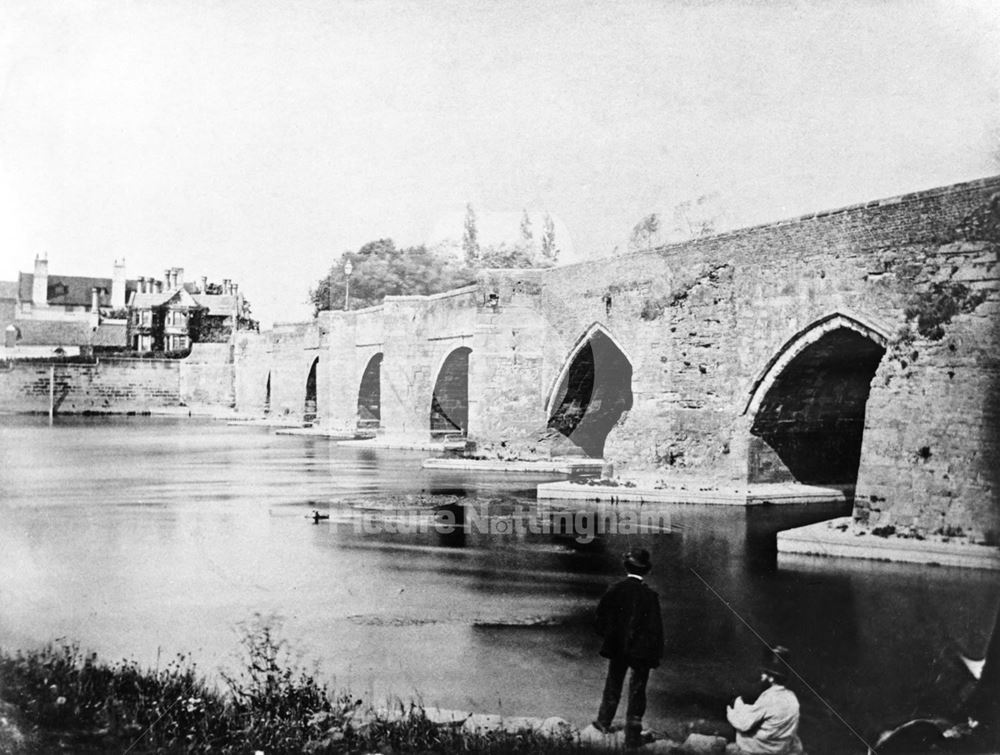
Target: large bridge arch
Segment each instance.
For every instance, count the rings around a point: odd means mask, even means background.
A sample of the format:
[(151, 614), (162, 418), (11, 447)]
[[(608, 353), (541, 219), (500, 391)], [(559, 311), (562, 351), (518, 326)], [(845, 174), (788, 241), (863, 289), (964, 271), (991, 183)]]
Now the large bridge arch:
[(771, 359), (754, 382), (744, 411), (750, 426), (749, 482), (794, 480), (804, 483), (852, 486), (856, 483), (860, 460), (866, 408), (872, 380), (888, 345), (888, 338), (882, 330), (842, 313), (834, 313), (814, 322), (788, 340)]
[(549, 428), (558, 432), (589, 456), (599, 458), (603, 456), (606, 439), (623, 414), (632, 408), (632, 361), (610, 332), (601, 323), (594, 323), (578, 340), (565, 359), (561, 370), (550, 390), (546, 408)]
[(443, 436), (459, 434), (463, 437), (467, 436), (469, 423), (469, 361), (472, 349), (466, 346), (461, 346), (449, 352), (439, 367), (431, 397), (429, 421), (431, 436)]

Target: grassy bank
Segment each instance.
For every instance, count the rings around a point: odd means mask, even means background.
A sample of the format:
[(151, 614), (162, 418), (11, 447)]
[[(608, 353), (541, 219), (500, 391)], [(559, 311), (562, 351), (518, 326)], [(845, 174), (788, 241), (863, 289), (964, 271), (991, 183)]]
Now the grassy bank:
[(15, 720), (0, 744), (0, 753), (68, 751), (79, 752), (186, 753), (323, 753), (364, 752), (401, 753), (434, 752), (535, 753), (591, 751), (570, 737), (530, 732), (469, 733), (459, 727), (433, 723), (419, 706), (399, 703), (393, 710), (377, 712), (370, 703), (343, 692), (336, 692), (291, 661), (289, 653), (268, 628), (257, 628), (243, 639), (246, 659), (242, 672), (217, 685), (209, 683), (195, 665), (182, 656), (160, 669), (145, 669), (130, 661), (107, 663), (69, 643), (28, 652), (0, 651), (0, 698)]

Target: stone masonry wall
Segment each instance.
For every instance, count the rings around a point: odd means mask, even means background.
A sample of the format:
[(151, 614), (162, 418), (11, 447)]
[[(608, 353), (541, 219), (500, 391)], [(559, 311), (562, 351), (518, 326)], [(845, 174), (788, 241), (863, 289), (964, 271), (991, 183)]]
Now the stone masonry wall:
[(161, 408), (182, 406), (179, 381), (180, 365), (178, 360), (103, 359), (94, 364), (54, 363), (39, 361), (12, 362), (0, 370), (0, 411), (48, 413), (51, 369), (54, 369), (55, 401), (56, 412), (65, 414), (91, 412), (123, 413), (134, 412), (139, 413)]
[[(888, 336), (891, 343), (872, 385), (858, 487), (860, 516), (870, 509), (881, 522), (960, 527), (988, 540), (997, 525), (996, 414), (998, 272), (997, 202), (1000, 180), (991, 179), (681, 244), (646, 253), (555, 269), (545, 276), (540, 301), (549, 330), (542, 371), (551, 376), (565, 358), (566, 346), (596, 322), (605, 326), (633, 362), (635, 403), (609, 437), (605, 455), (623, 469), (678, 471), (746, 480), (751, 416), (744, 413), (770, 362), (811, 325), (835, 313), (843, 313)], [(918, 325), (922, 310), (943, 322)]]
[[(254, 371), (253, 384), (262, 384), (264, 369), (247, 361), (267, 358), (272, 377), (272, 411), (300, 415), (308, 366), (319, 354), (328, 423), (351, 425), (361, 376), (370, 356), (383, 352), (381, 387), (382, 434), (426, 439), (433, 385), (445, 357), (459, 346), (470, 347), (469, 436), (485, 454), (521, 456), (544, 455), (554, 449), (548, 423), (555, 392), (573, 354), (596, 332), (632, 365), (632, 404), (609, 433), (603, 452), (619, 472), (642, 471), (746, 481), (760, 464), (777, 458), (752, 430), (756, 412), (793, 358), (837, 328), (858, 334), (836, 341), (842, 351), (815, 367), (795, 395), (795, 410), (830, 418), (840, 401), (859, 402), (859, 383), (824, 382), (822, 370), (852, 363), (851, 344), (866, 343), (868, 364), (881, 353), (867, 401), (857, 486), (856, 517), (869, 523), (916, 527), (920, 531), (958, 531), (992, 542), (1000, 531), (997, 498), (1000, 443), (998, 410), (1000, 273), (1000, 176), (625, 255), (547, 270), (483, 272), (475, 286), (432, 297), (388, 297), (382, 307), (362, 312), (326, 314), (316, 322), (276, 327), (265, 345), (237, 344), (237, 406), (250, 406), (256, 401), (239, 371)], [(793, 411), (774, 422), (797, 421)]]
[(188, 357), (180, 361), (179, 377), (181, 398), (187, 406), (231, 407), (234, 403), (234, 388), (233, 347), (227, 343), (197, 343), (192, 345), (192, 350)]
[[(470, 287), (428, 297), (387, 297), (383, 306), (384, 331), (381, 389), (382, 419), (381, 436), (428, 440), (430, 432), (429, 423), (431, 399), (435, 381), (443, 362), (454, 349), (464, 346), (472, 347), (475, 333), (478, 289)], [(359, 371), (354, 390), (355, 398), (360, 375)]]

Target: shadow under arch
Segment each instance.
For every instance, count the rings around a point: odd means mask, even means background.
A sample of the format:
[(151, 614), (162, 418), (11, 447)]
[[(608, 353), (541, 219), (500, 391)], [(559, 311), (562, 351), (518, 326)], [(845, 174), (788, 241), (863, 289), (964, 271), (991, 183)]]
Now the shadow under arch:
[(468, 387), (470, 348), (462, 346), (455, 349), (448, 354), (438, 372), (431, 399), (430, 414), (430, 432), (433, 437), (456, 435), (466, 438), (468, 431)]
[(376, 430), (380, 427), (381, 413), (381, 367), (384, 353), (380, 352), (370, 358), (363, 373), (359, 387), (357, 403), (357, 430)]
[(748, 476), (749, 482), (796, 481), (803, 483), (853, 486), (857, 479), (867, 404), (872, 380), (886, 350), (888, 338), (882, 331), (844, 314), (834, 313), (814, 322), (787, 341), (769, 362), (753, 385), (744, 413), (752, 417)]
[(548, 427), (565, 437), (574, 448), (593, 458), (602, 458), (607, 437), (624, 413), (632, 408), (633, 398), (631, 383), (633, 370), (631, 361), (610, 333), (598, 322), (588, 329), (571, 350), (551, 391), (547, 409)]
[(272, 391), (271, 380), (271, 371), (268, 371), (266, 381), (264, 402), (263, 405), (263, 412), (265, 416), (270, 414), (271, 404), (271, 395)]
[(317, 370), (319, 357), (315, 357), (312, 363), (307, 378), (303, 414), (303, 421), (306, 423), (314, 422), (317, 418)]

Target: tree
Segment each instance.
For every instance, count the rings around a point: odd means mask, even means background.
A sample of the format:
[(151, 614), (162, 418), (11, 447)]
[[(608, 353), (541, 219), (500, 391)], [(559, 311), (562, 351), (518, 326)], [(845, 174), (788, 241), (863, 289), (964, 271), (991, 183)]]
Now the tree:
[(479, 260), (480, 253), (476, 215), (471, 203), (467, 203), (463, 240), (462, 244), (464, 253), (465, 263), (470, 268), (475, 267)]
[(346, 277), (344, 271), (345, 263), (350, 260), (353, 267), (350, 283), (350, 309), (357, 309), (380, 304), (386, 295), (423, 295), (437, 293), (468, 284), (474, 280), (474, 271), (460, 264), (452, 257), (437, 253), (421, 245), (398, 250), (391, 239), (380, 239), (365, 244), (356, 252), (346, 252), (333, 264), (328, 272), (308, 294), (316, 313), (327, 310), (339, 310), (344, 306)]
[(520, 227), (521, 240), (526, 246), (531, 246), (533, 241), (533, 236), (531, 220), (525, 208), (523, 211)]
[(700, 196), (693, 200), (686, 200), (676, 205), (673, 210), (674, 230), (674, 237), (680, 240), (684, 240), (708, 236), (716, 232), (718, 223), (722, 220), (724, 214), (719, 207), (719, 194), (710, 194)]
[(555, 226), (550, 214), (546, 213), (543, 225), (543, 230), (541, 252), (542, 259), (552, 265), (557, 263), (559, 251), (556, 245), (555, 232)]
[(547, 267), (537, 257), (531, 247), (524, 244), (509, 245), (504, 243), (484, 247), (481, 252), (479, 268), (526, 268)]
[(651, 249), (654, 245), (658, 237), (659, 229), (659, 216), (655, 213), (651, 213), (638, 222), (632, 229), (629, 246), (632, 251), (643, 251)]

